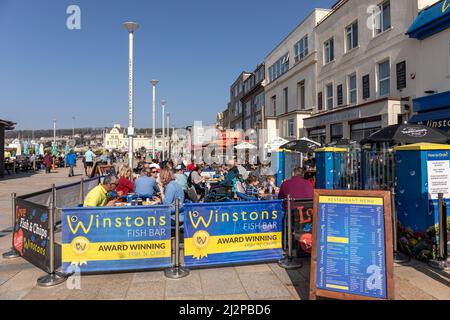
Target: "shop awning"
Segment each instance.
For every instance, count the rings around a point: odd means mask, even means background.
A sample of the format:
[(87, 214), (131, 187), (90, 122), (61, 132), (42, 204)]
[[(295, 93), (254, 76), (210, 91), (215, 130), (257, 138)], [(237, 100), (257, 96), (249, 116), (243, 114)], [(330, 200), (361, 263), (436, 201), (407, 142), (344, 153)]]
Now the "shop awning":
[[(412, 117), (409, 121), (411, 123), (420, 123), (426, 124), (427, 121), (431, 121), (436, 122), (436, 125), (439, 125), (439, 120), (440, 121), (442, 122), (441, 127), (450, 127), (450, 109), (444, 109), (442, 110), (438, 110), (431, 112), (426, 112), (420, 113)], [(439, 126), (435, 127), (439, 128)]]
[(434, 5), (427, 8), (421, 11), (416, 19), (408, 30), (407, 33), (411, 38), (415, 38), (419, 40), (422, 40), (446, 29), (450, 27), (450, 0), (442, 0)]
[(444, 92), (414, 99), (413, 100), (413, 110), (416, 112), (426, 112), (439, 109), (445, 109), (449, 108), (450, 104), (450, 91), (446, 91), (448, 92)]

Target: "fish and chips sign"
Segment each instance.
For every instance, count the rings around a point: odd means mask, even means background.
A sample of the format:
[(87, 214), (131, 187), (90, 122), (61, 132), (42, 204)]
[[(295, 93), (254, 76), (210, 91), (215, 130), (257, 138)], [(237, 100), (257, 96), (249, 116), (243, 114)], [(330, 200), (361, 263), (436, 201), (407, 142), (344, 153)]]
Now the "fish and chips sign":
[(169, 206), (158, 206), (144, 207), (140, 206), (127, 208), (75, 208), (63, 209), (62, 216), (62, 272), (69, 273), (74, 270), (74, 266), (79, 267), (81, 272), (95, 272), (158, 269), (171, 266), (171, 222)]
[(190, 204), (184, 205), (184, 245), (185, 255), (184, 260), (185, 266), (221, 265), (245, 262), (256, 262), (277, 260), (283, 257), (282, 246), (282, 224), (284, 213), (282, 206), (282, 201), (257, 201), (255, 202)]

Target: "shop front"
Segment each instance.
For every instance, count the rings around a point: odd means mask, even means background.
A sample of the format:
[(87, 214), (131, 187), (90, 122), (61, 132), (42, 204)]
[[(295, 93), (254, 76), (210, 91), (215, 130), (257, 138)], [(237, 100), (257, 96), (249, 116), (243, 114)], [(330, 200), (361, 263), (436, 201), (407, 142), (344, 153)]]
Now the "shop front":
[(450, 91), (440, 93), (418, 98), (413, 100), (413, 111), (418, 113), (410, 119), (410, 123), (427, 125), (426, 126), (439, 129), (450, 132)]
[(375, 101), (351, 107), (341, 108), (326, 112), (316, 114), (308, 118), (304, 119), (304, 125), (308, 133), (308, 138), (312, 139), (321, 143), (329, 143), (343, 139), (350, 139), (358, 142), (367, 137), (372, 133), (388, 125), (397, 124), (405, 111), (403, 107), (400, 98), (384, 98)]

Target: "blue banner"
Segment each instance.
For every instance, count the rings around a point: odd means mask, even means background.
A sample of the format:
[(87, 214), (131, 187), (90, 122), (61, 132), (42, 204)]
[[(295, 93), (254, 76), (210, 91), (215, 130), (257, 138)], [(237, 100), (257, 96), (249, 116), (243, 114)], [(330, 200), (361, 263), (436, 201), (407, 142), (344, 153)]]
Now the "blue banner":
[(169, 206), (140, 206), (136, 207), (100, 208), (75, 208), (63, 209), (62, 214), (62, 272), (69, 273), (74, 272), (74, 266), (80, 267), (81, 272), (123, 271), (130, 270), (157, 269), (171, 266), (171, 223)]
[(247, 262), (272, 261), (282, 258), (282, 236), (284, 212), (282, 206), (282, 201), (233, 202), (221, 203), (186, 204), (184, 208), (184, 258), (184, 262), (186, 266), (220, 265)]

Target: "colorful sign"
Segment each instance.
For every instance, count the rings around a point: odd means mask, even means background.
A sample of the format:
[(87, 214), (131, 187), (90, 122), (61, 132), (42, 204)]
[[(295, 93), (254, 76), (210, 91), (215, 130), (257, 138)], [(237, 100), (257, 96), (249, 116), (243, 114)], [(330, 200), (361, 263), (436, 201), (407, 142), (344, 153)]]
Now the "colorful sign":
[(49, 234), (49, 211), (47, 207), (34, 204), (16, 197), (16, 208), (15, 223), (13, 237), (13, 246), (18, 253), (25, 259), (37, 267), (49, 273), (50, 256)]
[(171, 265), (171, 223), (169, 206), (160, 206), (140, 207), (100, 208), (77, 208), (63, 209), (62, 214), (62, 271), (70, 273), (74, 265), (79, 267), (82, 272), (95, 272), (152, 269), (167, 267)]
[(311, 254), (312, 244), (312, 237), (313, 215), (313, 200), (306, 200), (304, 201), (292, 201), (293, 205), (290, 206), (293, 208), (294, 226), (294, 232), (295, 238), (299, 245), (300, 253), (307, 255)]
[(282, 259), (282, 223), (284, 216), (282, 201), (257, 201), (251, 202), (215, 203), (197, 204), (185, 204), (184, 209), (184, 234), (185, 266), (219, 265), (244, 262), (272, 261)]
[(329, 191), (315, 196), (315, 208), (317, 215), (314, 224), (315, 233), (313, 255), (315, 263), (312, 272), (314, 290), (328, 293), (328, 297), (347, 298), (386, 299), (390, 297), (388, 290), (388, 275), (391, 275), (392, 265), (392, 247), (386, 245), (386, 238), (389, 233), (388, 229), (385, 230), (385, 224), (390, 222), (386, 215), (386, 201), (389, 201), (389, 192), (384, 192), (384, 196), (379, 192), (372, 196), (367, 192), (362, 191), (358, 194), (367, 196), (352, 195), (355, 191), (346, 196), (344, 191)]

